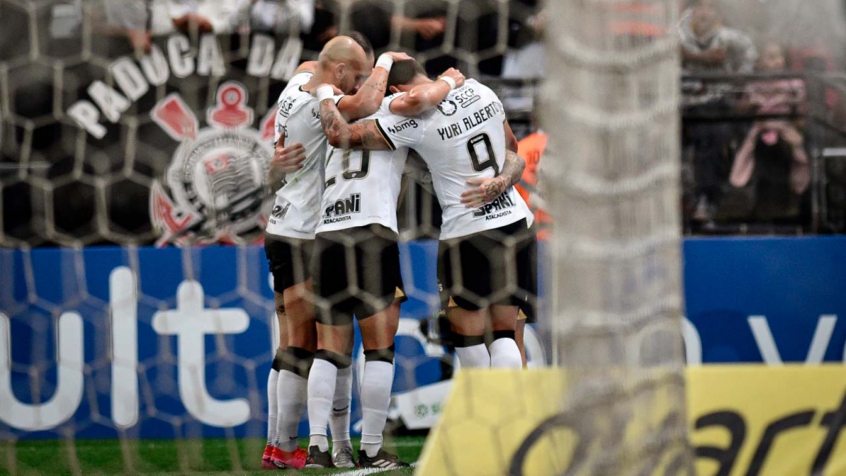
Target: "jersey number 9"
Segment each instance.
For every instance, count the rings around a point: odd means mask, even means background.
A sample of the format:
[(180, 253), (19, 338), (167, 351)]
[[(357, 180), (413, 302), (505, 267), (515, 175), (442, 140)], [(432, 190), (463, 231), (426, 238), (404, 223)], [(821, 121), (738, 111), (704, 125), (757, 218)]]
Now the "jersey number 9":
[[(468, 143), (468, 151), (475, 171), (481, 172), (488, 168), (494, 168), (495, 176), (499, 176), (500, 171), (493, 148), (492, 142), (490, 138), (486, 133), (482, 133), (471, 138)], [(487, 155), (487, 159), (481, 163), (478, 150), (480, 145), (485, 145)]]

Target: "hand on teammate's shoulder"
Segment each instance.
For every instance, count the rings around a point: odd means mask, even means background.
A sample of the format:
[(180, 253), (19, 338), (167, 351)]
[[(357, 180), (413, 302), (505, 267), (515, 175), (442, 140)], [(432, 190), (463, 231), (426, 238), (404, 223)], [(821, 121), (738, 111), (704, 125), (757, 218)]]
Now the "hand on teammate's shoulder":
[(438, 77), (448, 77), (452, 79), (456, 83), (456, 87), (459, 88), (463, 86), (466, 80), (465, 76), (458, 70), (454, 68), (450, 68)]

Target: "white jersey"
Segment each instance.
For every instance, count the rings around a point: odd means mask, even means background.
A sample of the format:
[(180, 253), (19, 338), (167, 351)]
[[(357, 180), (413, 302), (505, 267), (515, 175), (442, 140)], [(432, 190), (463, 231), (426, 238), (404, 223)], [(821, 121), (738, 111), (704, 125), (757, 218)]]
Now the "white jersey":
[(490, 204), (478, 209), (468, 209), (461, 201), (462, 193), (472, 188), (467, 182), (471, 179), (496, 177), (504, 166), (506, 158), (506, 142), (504, 130), (505, 112), (501, 102), (494, 92), (472, 79), (466, 81), (464, 86), (453, 90), (437, 108), (414, 118), (407, 118), (394, 115), (376, 120), (391, 148), (404, 147), (415, 149), (426, 162), (432, 174), (434, 189), (443, 210), (443, 221), (440, 238), (444, 240), (461, 237), (506, 226), (527, 218), (528, 208), (514, 188), (510, 188)]
[[(322, 215), (317, 229), (317, 233), (341, 230), (376, 224), (382, 225), (398, 234), (397, 219), (397, 202), (399, 197), (402, 177), (409, 149), (402, 147), (392, 150), (351, 150), (335, 149), (330, 146), (327, 154), (325, 190), (323, 194)], [(384, 100), (379, 110), (374, 115), (362, 120), (370, 120), (391, 117), (390, 103), (393, 98), (389, 97)]]
[(310, 80), (310, 73), (301, 73), (293, 78), (279, 98), (276, 133), (278, 142), (280, 136), (284, 134), (286, 144), (300, 143), (304, 146), (306, 158), (302, 169), (287, 175), (284, 186), (277, 191), (274, 206), (268, 221), (266, 230), (268, 234), (298, 239), (314, 239), (315, 231), (319, 220), (321, 200), (324, 186), (324, 166), (328, 143), (319, 118), (319, 101), (308, 92), (302, 90), (302, 86)]

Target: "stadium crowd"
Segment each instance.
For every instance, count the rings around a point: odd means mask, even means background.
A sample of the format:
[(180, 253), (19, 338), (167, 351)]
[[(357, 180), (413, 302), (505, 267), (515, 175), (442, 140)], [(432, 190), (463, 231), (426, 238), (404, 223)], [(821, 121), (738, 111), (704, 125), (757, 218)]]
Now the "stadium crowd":
[[(244, 83), (262, 115), (285, 86), (283, 81), (262, 82), (249, 70), (250, 42), (259, 35), (275, 40), (277, 49), (293, 36), (302, 40), (302, 54), (291, 61), (312, 60), (328, 41), (349, 30), (364, 32), (377, 54), (389, 50), (412, 52), (432, 77), (451, 67), (483, 80), (502, 98), (518, 138), (526, 138), (523, 154), (529, 164), (522, 192), (539, 214), (543, 213), (537, 182), (543, 182), (542, 164), (546, 144), (532, 117), (539, 82), (546, 72), (542, 40), (547, 23), (542, 0), (482, 0), (410, 2), (379, 0), (70, 0), (29, 12), (0, 2), (0, 62), (11, 61), (36, 48), (51, 58), (73, 58), (63, 65), (62, 82), (50, 82), (55, 70), (43, 63), (9, 69), (10, 116), (23, 118), (56, 117), (56, 123), (36, 128), (30, 137), (17, 130), (3, 143), (2, 156), (13, 160), (29, 149), (35, 155), (27, 160), (49, 163), (47, 178), (80, 169), (92, 176), (120, 169), (127, 154), (108, 149), (122, 136), (121, 127), (106, 123), (107, 139), (93, 142), (80, 159), (71, 147), (59, 150), (60, 118), (52, 98), (64, 96), (65, 107), (86, 95), (90, 83), (105, 76), (104, 69), (114, 60), (127, 56), (139, 59), (157, 46), (170, 57), (169, 38), (184, 32), (195, 49), (202, 34), (213, 33), (220, 43), (228, 68), (224, 78)], [(685, 226), (689, 233), (738, 233), (750, 223), (766, 224), (762, 232), (826, 231), (826, 226), (810, 225), (828, 210), (841, 207), (841, 226), (828, 226), (828, 231), (846, 230), (846, 172), (827, 181), (825, 174), (838, 166), (815, 165), (823, 155), (809, 152), (846, 145), (846, 132), (838, 129), (844, 111), (838, 86), (819, 82), (845, 69), (846, 24), (841, 0), (744, 2), (725, 0), (677, 0), (681, 18), (678, 26), (683, 64), (682, 158)], [(86, 190), (67, 189), (73, 200), (54, 199), (59, 228), (89, 244), (102, 241), (95, 194)], [(108, 218), (127, 231), (125, 239), (104, 238), (102, 242), (149, 242), (150, 225), (146, 199), (115, 194), (104, 201), (116, 205)], [(8, 199), (5, 233), (25, 242), (46, 234), (35, 213), (45, 207), (30, 186), (33, 198)], [(623, 37), (656, 35), (649, 22), (650, 2), (631, 0), (610, 28)], [(205, 109), (208, 90), (218, 84), (208, 78), (189, 74), (167, 84), (167, 92), (179, 91), (192, 110)], [(424, 175), (415, 191), (418, 219), (437, 227), (438, 213)], [(165, 146), (147, 168), (135, 165), (145, 183), (163, 175), (172, 155)], [(85, 33), (97, 39), (91, 48), (98, 61), (79, 60)], [(152, 94), (140, 98), (136, 114), (147, 112), (160, 97)], [(152, 139), (148, 129), (140, 128), (138, 142), (169, 144)], [(97, 160), (91, 151), (106, 150), (110, 160)], [(149, 197), (148, 186), (135, 194)], [(43, 242), (61, 242), (48, 235)], [(38, 34), (29, 31), (37, 23)]]
[[(308, 51), (317, 51), (344, 28), (363, 32), (379, 52), (391, 45), (418, 52), (430, 76), (452, 67), (491, 78), (530, 80), (542, 78), (546, 68), (541, 40), (546, 21), (541, 0), (511, 0), (508, 6), (507, 31), (502, 32), (497, 2), (461, 2), (456, 28), (463, 33), (447, 39), (449, 2), (406, 2), (401, 10), (391, 0), (355, 0), (347, 14), (342, 14), (337, 2), (330, 0), (207, 0), (125, 0), (106, 3), (106, 13), (113, 34), (125, 36), (137, 50), (149, 50), (153, 37), (195, 27), (201, 32), (225, 34), (252, 32), (281, 35), (300, 34)], [(804, 142), (805, 123), (796, 117), (806, 112), (807, 88), (798, 77), (773, 80), (686, 82), (685, 103), (692, 117), (683, 128), (688, 181), (686, 185), (686, 213), (690, 230), (712, 230), (716, 221), (760, 221), (801, 225), (809, 221), (810, 162)], [(716, 0), (679, 0), (681, 52), (685, 77), (795, 73), (833, 70), (843, 63), (829, 37), (843, 40), (843, 23), (834, 20), (820, 26), (819, 13), (789, 11), (788, 0), (740, 7)], [(622, 35), (650, 35), (648, 20), (643, 19), (649, 2), (642, 2), (644, 9), (632, 7), (637, 19), (613, 26)], [(445, 41), (451, 41), (474, 58), (443, 55)], [(535, 132), (528, 121), (514, 125), (521, 137)], [(735, 116), (768, 115), (768, 120), (740, 121)], [(701, 115), (725, 116), (726, 121), (699, 121)], [(510, 102), (516, 110), (529, 110), (525, 102)], [(837, 97), (831, 97), (826, 105), (834, 109)], [(822, 34), (809, 34), (814, 28)]]

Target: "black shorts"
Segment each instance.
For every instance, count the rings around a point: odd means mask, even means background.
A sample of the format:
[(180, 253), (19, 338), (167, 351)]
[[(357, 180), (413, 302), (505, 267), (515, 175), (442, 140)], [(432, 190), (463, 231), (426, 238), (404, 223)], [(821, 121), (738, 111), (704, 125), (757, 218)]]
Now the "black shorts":
[(537, 323), (538, 285), (538, 243), (536, 230), (530, 230), (531, 235), (529, 239), (527, 255), (529, 260), (528, 271), (528, 275), (525, 281), (527, 295), (527, 299), (517, 304), (525, 317), (527, 323)]
[(274, 279), (274, 292), (281, 294), (286, 289), (306, 281), (311, 278), (310, 264), (312, 259), (314, 240), (303, 240), (267, 234), (265, 242), (265, 251), (269, 263), (269, 267)]
[(318, 322), (332, 326), (351, 325), (354, 317), (364, 319), (383, 311), (398, 299), (405, 301), (400, 264), (400, 259), (397, 234), (380, 224), (355, 228), (318, 234), (315, 243), (315, 254), (312, 264), (312, 272), (314, 276), (315, 311)]
[(439, 249), (438, 275), (442, 294), (442, 304), (444, 309), (448, 308), (450, 300), (463, 309), (473, 311), (493, 305), (499, 305), (527, 307), (535, 300), (537, 279), (532, 280), (531, 259), (533, 237), (525, 219), (513, 224), (455, 239), (440, 242)]

